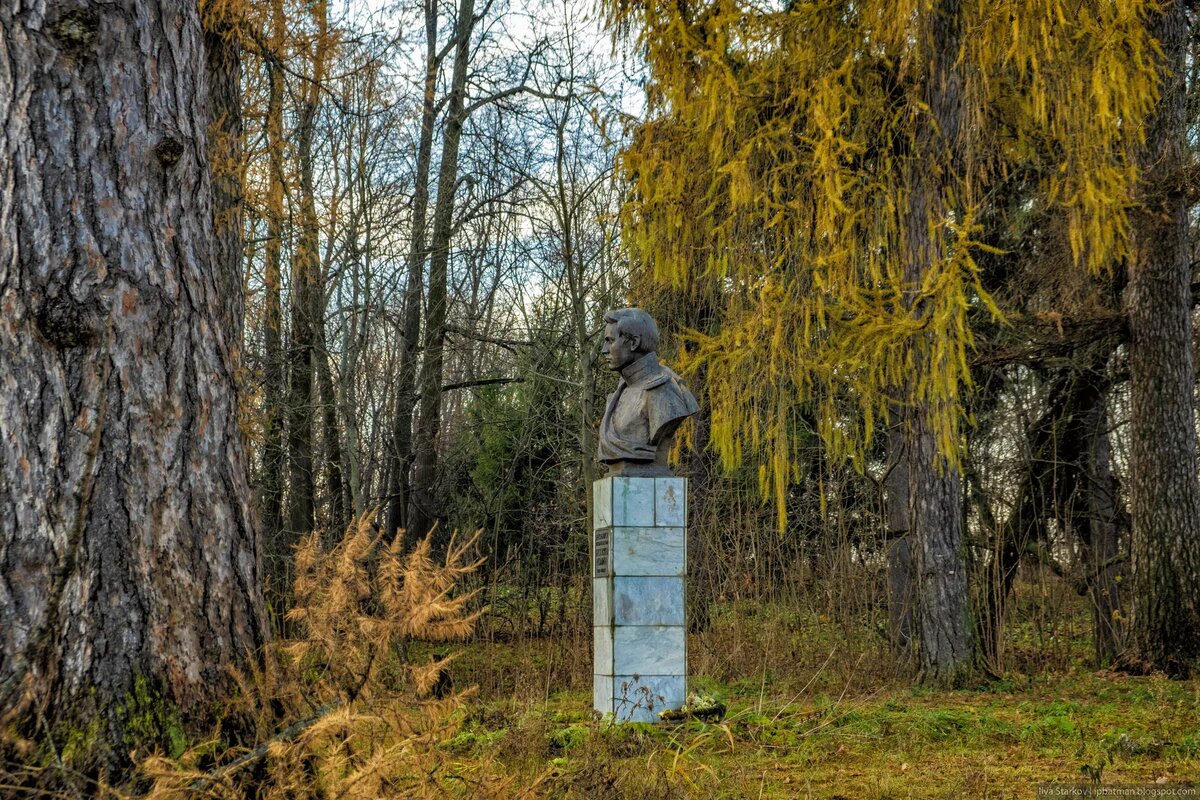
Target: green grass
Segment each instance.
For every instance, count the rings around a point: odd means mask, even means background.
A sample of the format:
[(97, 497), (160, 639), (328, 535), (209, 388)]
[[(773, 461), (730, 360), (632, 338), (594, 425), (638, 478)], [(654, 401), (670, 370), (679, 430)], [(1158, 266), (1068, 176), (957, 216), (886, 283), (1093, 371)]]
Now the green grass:
[(1170, 682), (1160, 677), (1134, 678), (1098, 673), (1080, 673), (1035, 681), (1033, 688), (1007, 692), (994, 690), (915, 693), (899, 686), (864, 694), (794, 698), (743, 693), (725, 688), (730, 714), (720, 724), (610, 725), (590, 719), (590, 692), (564, 691), (538, 704), (498, 698), (478, 704), (458, 741), (472, 741), (474, 756), (493, 758), (524, 785), (535, 784), (549, 796), (576, 797), (791, 797), (871, 799), (941, 797), (992, 798), (1034, 798), (1039, 782), (1084, 783), (1097, 775), (1104, 784), (1182, 782), (1200, 777), (1200, 686), (1195, 682)]
[(1041, 783), (1174, 784), (1200, 780), (1200, 682), (1124, 676), (1092, 668), (1085, 608), (1054, 620), (1013, 617), (1007, 640), (1013, 671), (967, 690), (938, 691), (915, 685), (891, 662), (876, 619), (852, 627), (792, 608), (745, 603), (714, 609), (708, 630), (688, 640), (693, 687), (724, 700), (729, 712), (720, 724), (612, 725), (592, 719), (590, 630), (566, 636), (472, 643), (453, 665), (456, 687), (479, 686), (454, 749), (465, 773), (476, 763), (491, 763), (539, 795), (569, 798), (802, 798), (879, 800), (905, 798), (1034, 798)]
[(448, 664), (455, 690), (472, 690), (451, 714), (444, 739), (429, 741), (428, 763), (418, 766), (446, 797), (533, 797), (647, 800), (674, 798), (814, 798), (820, 800), (899, 800), (903, 798), (1035, 798), (1039, 784), (1157, 784), (1158, 789), (1200, 779), (1200, 680), (1171, 681), (1162, 676), (1130, 677), (1092, 668), (1084, 607), (1064, 604), (1065, 616), (1036, 619), (1014, 614), (1006, 641), (1014, 655), (1009, 672), (961, 690), (936, 690), (916, 684), (891, 657), (876, 618), (837, 621), (808, 609), (747, 601), (714, 608), (706, 631), (688, 637), (691, 688), (725, 704), (728, 715), (717, 723), (615, 725), (598, 719), (591, 709), (592, 631), (577, 622), (553, 628), (550, 636), (532, 636), (528, 625), (488, 626), (468, 645), (410, 643), (383, 674), (403, 675), (401, 659), (423, 663), (436, 654), (458, 653)]

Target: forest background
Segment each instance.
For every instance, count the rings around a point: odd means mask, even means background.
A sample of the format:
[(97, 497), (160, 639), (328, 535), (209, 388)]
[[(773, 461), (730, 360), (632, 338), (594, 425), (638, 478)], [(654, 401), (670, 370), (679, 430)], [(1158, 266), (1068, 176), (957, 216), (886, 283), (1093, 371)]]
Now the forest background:
[[(4, 790), (82, 795), (373, 796), (544, 794), (566, 796), (1030, 796), (1039, 780), (1177, 782), (1198, 774), (1200, 633), (1200, 517), (1193, 360), (1198, 43), (1190, 6), (1051, 0), (751, 4), (468, 0), (363, 6), (314, 0), (207, 0), (198, 6), (144, 2), (0, 12), (4, 27), (4, 245), (2, 562)], [(665, 352), (702, 402), (673, 456), (689, 480), (689, 670), (703, 702), (728, 711), (667, 728), (616, 728), (591, 719), (590, 496), (597, 424), (613, 380), (598, 357), (604, 310), (645, 306), (668, 334)]]

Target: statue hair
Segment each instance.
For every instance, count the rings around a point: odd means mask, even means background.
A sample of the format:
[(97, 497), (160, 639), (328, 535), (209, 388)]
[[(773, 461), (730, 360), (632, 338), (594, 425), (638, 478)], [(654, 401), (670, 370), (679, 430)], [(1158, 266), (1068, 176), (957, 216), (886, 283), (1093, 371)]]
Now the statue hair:
[(616, 324), (618, 336), (639, 337), (640, 349), (644, 352), (657, 352), (660, 336), (656, 323), (648, 313), (639, 308), (623, 308), (607, 311), (602, 320), (607, 324)]

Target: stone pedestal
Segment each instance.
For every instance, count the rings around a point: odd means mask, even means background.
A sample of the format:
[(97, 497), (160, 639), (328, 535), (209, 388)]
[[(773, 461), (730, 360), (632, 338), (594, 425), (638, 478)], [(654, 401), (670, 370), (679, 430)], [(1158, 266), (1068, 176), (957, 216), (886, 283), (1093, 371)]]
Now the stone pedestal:
[(617, 721), (657, 721), (661, 710), (681, 708), (686, 698), (686, 626), (684, 612), (686, 561), (686, 479), (674, 477), (607, 477), (594, 482), (593, 600), (594, 604), (594, 708), (602, 714), (612, 713)]

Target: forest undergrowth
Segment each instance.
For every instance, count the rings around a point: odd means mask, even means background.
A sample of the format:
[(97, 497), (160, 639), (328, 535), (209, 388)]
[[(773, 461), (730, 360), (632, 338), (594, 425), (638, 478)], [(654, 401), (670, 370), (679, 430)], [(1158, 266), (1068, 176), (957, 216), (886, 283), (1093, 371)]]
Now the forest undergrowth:
[[(720, 700), (728, 712), (719, 722), (690, 721), (679, 725), (607, 725), (591, 715), (590, 636), (471, 643), (455, 664), (455, 680), (480, 688), (449, 748), (464, 759), (479, 758), (499, 765), (521, 785), (538, 780), (539, 794), (556, 797), (668, 798), (685, 796), (723, 798), (1033, 798), (1040, 784), (1152, 786), (1160, 797), (1189, 797), (1182, 785), (1200, 779), (1200, 681), (1171, 681), (1161, 675), (1133, 677), (1093, 666), (1087, 609), (1077, 597), (1063, 595), (1057, 618), (1015, 614), (1007, 632), (1009, 669), (958, 691), (916, 687), (869, 620), (850, 626), (812, 610), (803, 600), (723, 603), (711, 613), (708, 628), (688, 637), (692, 691)], [(1027, 581), (1017, 589), (1028, 600), (1047, 587)], [(1028, 608), (1055, 607), (1041, 598)]]
[[(486, 594), (470, 587), (478, 566), (474, 539), (452, 540), (438, 559), (429, 537), (406, 553), (377, 535), (365, 518), (330, 547), (313, 535), (298, 548), (294, 607), (287, 617), (296, 635), (273, 646), (255, 668), (238, 676), (239, 689), (208, 734), (181, 741), (178, 732), (150, 725), (132, 777), (115, 787), (72, 761), (71, 751), (28, 742), (30, 759), (0, 775), (0, 796), (151, 798), (406, 798), (410, 797), (715, 798), (1035, 798), (1039, 784), (1152, 785), (1164, 796), (1200, 775), (1200, 682), (1120, 675), (1091, 666), (1086, 607), (1064, 595), (1055, 618), (1021, 613), (1021, 596), (1048, 591), (1045, 583), (1021, 583), (1007, 638), (1009, 668), (962, 690), (936, 691), (915, 686), (903, 666), (895, 663), (877, 620), (830, 617), (799, 596), (717, 603), (688, 641), (693, 690), (726, 708), (723, 718), (654, 725), (614, 725), (591, 712), (591, 636), (585, 617), (572, 609), (587, 599), (580, 587), (525, 603), (503, 602), (503, 615), (483, 604)], [(1029, 608), (1056, 607), (1041, 596)]]

